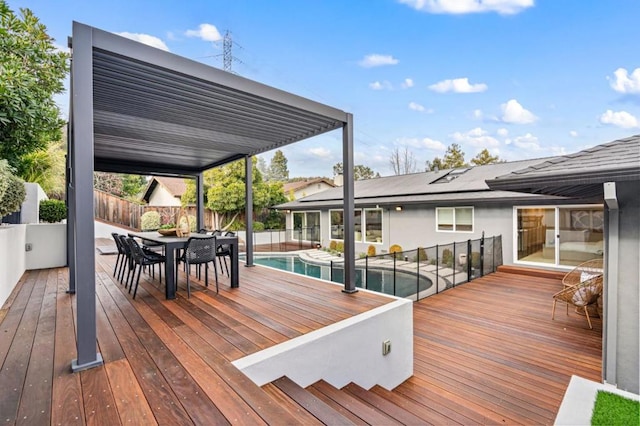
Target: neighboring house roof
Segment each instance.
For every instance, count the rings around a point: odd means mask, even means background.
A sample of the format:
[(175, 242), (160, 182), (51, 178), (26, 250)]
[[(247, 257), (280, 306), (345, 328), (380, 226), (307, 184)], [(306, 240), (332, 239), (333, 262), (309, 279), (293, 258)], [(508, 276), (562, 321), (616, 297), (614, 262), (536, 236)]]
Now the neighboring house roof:
[[(471, 167), (376, 178), (354, 182), (354, 201), (356, 206), (435, 203), (445, 201), (458, 203), (479, 201), (490, 202), (502, 202), (506, 200), (513, 201), (550, 198), (516, 192), (504, 191), (492, 191), (484, 181), (538, 164), (544, 160), (536, 159), (501, 163)], [(343, 188), (335, 187), (313, 195), (294, 201), (276, 206), (277, 208), (298, 210), (310, 208), (333, 207), (342, 206)]]
[(159, 184), (162, 187), (175, 197), (178, 198), (182, 196), (186, 190), (186, 184), (184, 178), (156, 177), (152, 177), (147, 186), (142, 197), (144, 201), (149, 202), (151, 195)]
[(314, 179), (308, 179), (303, 181), (291, 182), (283, 184), (283, 188), (285, 195), (291, 191), (295, 192), (309, 187), (315, 184), (324, 183), (329, 186), (334, 187), (336, 186), (331, 180), (324, 178), (318, 178)]
[(603, 183), (618, 181), (640, 181), (640, 135), (635, 135), (630, 137), (617, 140), (590, 148), (573, 154), (549, 159), (545, 161), (520, 170), (516, 170), (486, 181), (490, 188), (501, 190), (512, 190), (537, 194), (546, 194), (564, 196), (602, 198), (603, 190)]

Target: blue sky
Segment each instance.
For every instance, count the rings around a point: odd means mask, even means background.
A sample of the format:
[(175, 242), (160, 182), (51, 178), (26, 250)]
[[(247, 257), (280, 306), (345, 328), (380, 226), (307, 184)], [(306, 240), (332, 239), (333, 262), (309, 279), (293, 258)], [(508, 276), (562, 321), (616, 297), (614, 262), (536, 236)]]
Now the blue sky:
[[(218, 37), (230, 30), (235, 44), (233, 70), (243, 76), (354, 113), (355, 160), (386, 176), (393, 173), (388, 161), (394, 148), (410, 149), (421, 172), (426, 161), (442, 155), (452, 142), (461, 145), (468, 161), (484, 148), (508, 161), (571, 153), (597, 144), (640, 133), (640, 0), (310, 0), (228, 0), (150, 1), (8, 0), (11, 9), (27, 7), (37, 15), (60, 46), (65, 45), (74, 20), (116, 33), (123, 33), (171, 52), (221, 68), (222, 44)], [(337, 131), (283, 148), (291, 176), (332, 176), (332, 166), (341, 160), (341, 132)], [(269, 162), (272, 152), (263, 156)], [(65, 111), (67, 101), (60, 98)]]

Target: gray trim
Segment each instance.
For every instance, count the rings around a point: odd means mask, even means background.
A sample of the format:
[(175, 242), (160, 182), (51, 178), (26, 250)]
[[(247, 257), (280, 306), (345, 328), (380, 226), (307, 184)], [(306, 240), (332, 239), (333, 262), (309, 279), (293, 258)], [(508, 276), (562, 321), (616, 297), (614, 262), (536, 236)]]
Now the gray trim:
[(606, 224), (605, 252), (604, 256), (605, 262), (604, 274), (603, 309), (604, 324), (603, 325), (603, 349), (602, 372), (603, 380), (607, 383), (617, 385), (617, 360), (618, 344), (617, 340), (618, 332), (618, 311), (617, 307), (618, 301), (618, 285), (619, 279), (618, 275), (619, 241), (619, 210), (610, 208), (605, 206)]
[(253, 241), (253, 201), (252, 178), (252, 167), (253, 163), (251, 155), (250, 156), (245, 157), (245, 204), (246, 240), (245, 244), (246, 258), (245, 266), (249, 267), (254, 266)]
[(90, 28), (74, 25), (73, 32), (77, 39), (73, 47), (72, 72), (74, 76), (72, 87), (73, 99), (73, 133), (72, 156), (73, 209), (75, 250), (76, 257), (75, 263), (77, 318), (77, 359), (73, 361), (74, 372), (102, 364), (101, 356), (97, 351), (95, 272), (95, 257), (93, 191), (94, 154), (93, 119), (93, 76), (92, 53), (92, 37)]
[(345, 234), (344, 243), (344, 292), (353, 293), (358, 291), (355, 285), (356, 279), (355, 262), (354, 219), (354, 174), (353, 169), (354, 165), (353, 152), (353, 116), (347, 113), (347, 121), (343, 127), (343, 187), (344, 213), (343, 217)]

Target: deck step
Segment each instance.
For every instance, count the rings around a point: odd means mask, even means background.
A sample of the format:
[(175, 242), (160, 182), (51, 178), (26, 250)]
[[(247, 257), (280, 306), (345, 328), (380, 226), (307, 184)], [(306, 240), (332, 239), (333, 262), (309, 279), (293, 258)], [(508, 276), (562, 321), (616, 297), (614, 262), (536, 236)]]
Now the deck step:
[(330, 425), (336, 424), (345, 425), (357, 424), (336, 410), (324, 401), (300, 386), (287, 377), (284, 376), (271, 383), (276, 387), (311, 414), (321, 422)]
[(518, 266), (510, 265), (502, 265), (497, 267), (497, 271), (499, 272), (523, 275), (539, 277), (541, 278), (554, 279), (562, 280), (562, 279), (566, 274), (566, 272), (560, 271), (556, 271), (534, 268)]

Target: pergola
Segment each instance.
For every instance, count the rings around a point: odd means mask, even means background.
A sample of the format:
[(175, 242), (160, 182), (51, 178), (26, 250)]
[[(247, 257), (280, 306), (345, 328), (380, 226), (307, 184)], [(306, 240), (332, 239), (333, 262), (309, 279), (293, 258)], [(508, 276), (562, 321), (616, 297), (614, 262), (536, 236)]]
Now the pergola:
[[(80, 23), (74, 22), (72, 42), (71, 95), (68, 158), (68, 196), (69, 210), (68, 231), (70, 290), (77, 298), (77, 358), (71, 364), (75, 372), (102, 364), (102, 359), (96, 348), (95, 253), (94, 244), (93, 171), (189, 177), (195, 179), (198, 197), (198, 228), (203, 225), (203, 171), (240, 159), (245, 159), (247, 218), (252, 217), (252, 156), (339, 128), (343, 131), (344, 211), (353, 212), (353, 116), (340, 110)], [(353, 235), (353, 214), (345, 214), (345, 282), (343, 291), (355, 292), (355, 259)], [(252, 222), (247, 219), (247, 266), (253, 263)]]

